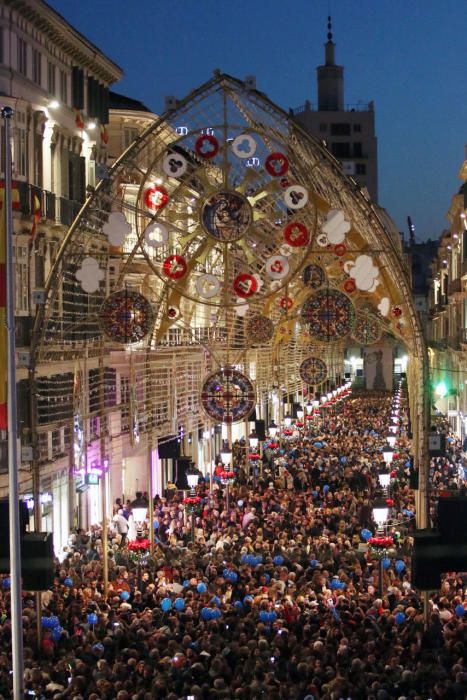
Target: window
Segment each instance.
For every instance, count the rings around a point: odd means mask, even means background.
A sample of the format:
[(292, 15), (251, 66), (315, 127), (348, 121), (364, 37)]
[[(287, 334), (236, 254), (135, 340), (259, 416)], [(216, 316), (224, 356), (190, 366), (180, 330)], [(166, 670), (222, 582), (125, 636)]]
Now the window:
[(319, 131), (322, 132), (327, 132), (327, 124), (323, 123), (320, 123), (319, 126)]
[(333, 123), (335, 124), (331, 124), (331, 135), (338, 136), (345, 136), (350, 135), (350, 124), (348, 123)]
[(56, 68), (54, 64), (50, 61), (48, 61), (47, 82), (47, 88), (49, 95), (56, 96)]
[(341, 143), (339, 142), (331, 143), (331, 151), (333, 155), (337, 158), (350, 158), (350, 143), (345, 142)]
[(356, 174), (359, 175), (366, 175), (366, 164), (361, 163), (357, 163), (356, 166)]
[(359, 158), (363, 157), (362, 147), (362, 143), (360, 142), (355, 142), (353, 145), (353, 156), (357, 158)]
[(137, 138), (139, 133), (137, 128), (131, 127), (127, 127), (125, 128), (124, 129), (124, 149), (128, 148), (136, 139)]
[(17, 314), (21, 312), (28, 312), (28, 246), (16, 245), (15, 250), (15, 310)]
[(68, 79), (66, 71), (62, 70), (60, 72), (60, 98), (64, 105), (68, 103)]
[(42, 54), (37, 49), (33, 49), (32, 56), (33, 80), (36, 84), (41, 85), (42, 81)]
[(357, 123), (353, 125), (353, 131), (356, 133), (360, 133), (361, 131), (361, 124)]
[(16, 115), (17, 121), (17, 125), (15, 130), (14, 149), (13, 163), (14, 169), (16, 175), (26, 177), (27, 175), (27, 146), (26, 119), (25, 114), (21, 112), (17, 112)]
[(18, 42), (17, 47), (18, 51), (17, 62), (18, 72), (26, 76), (27, 74), (27, 46), (26, 42), (22, 38), (18, 37)]

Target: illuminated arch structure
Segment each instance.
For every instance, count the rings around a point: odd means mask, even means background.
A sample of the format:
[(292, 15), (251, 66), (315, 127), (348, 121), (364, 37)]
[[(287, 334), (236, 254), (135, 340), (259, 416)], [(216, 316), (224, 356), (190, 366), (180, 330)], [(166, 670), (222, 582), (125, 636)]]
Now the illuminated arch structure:
[[(180, 422), (191, 432), (206, 424), (200, 403), (202, 381), (219, 367), (234, 367), (254, 379), (259, 403), (274, 386), (284, 393), (301, 391), (300, 364), (311, 355), (326, 359), (334, 377), (351, 334), (361, 343), (370, 343), (386, 332), (403, 342), (410, 357), (408, 375), (417, 467), (420, 471), (419, 526), (426, 526), (427, 453), (426, 448), (426, 352), (398, 236), (384, 212), (373, 205), (327, 150), (261, 93), (235, 78), (218, 73), (153, 123), (117, 161), (84, 206), (62, 244), (47, 283), (45, 304), (39, 308), (34, 329), (32, 378), (36, 380), (48, 363), (74, 363), (74, 423), (99, 420), (97, 455), (118, 461), (122, 454), (121, 440), (149, 446), (175, 432)], [(113, 401), (108, 395), (108, 371), (115, 369), (128, 379)], [(82, 387), (85, 366), (96, 368), (88, 397)], [(41, 427), (36, 424), (34, 437), (37, 442)]]

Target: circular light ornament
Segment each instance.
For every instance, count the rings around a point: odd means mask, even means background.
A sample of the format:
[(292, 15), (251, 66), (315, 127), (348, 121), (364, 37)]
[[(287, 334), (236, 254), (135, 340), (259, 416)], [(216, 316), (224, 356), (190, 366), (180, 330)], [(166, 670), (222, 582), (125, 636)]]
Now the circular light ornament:
[(242, 238), (248, 230), (252, 223), (253, 219), (252, 209), (247, 199), (242, 195), (234, 191), (221, 191), (213, 194), (206, 199), (201, 209), (201, 224), (205, 232), (211, 237), (218, 241), (226, 243), (236, 241)]
[(299, 373), (302, 380), (305, 384), (312, 385), (318, 385), (325, 381), (327, 377), (327, 366), (325, 362), (317, 357), (311, 356), (302, 361), (299, 369)]
[(309, 232), (306, 226), (299, 222), (292, 222), (285, 228), (284, 233), (284, 239), (292, 248), (306, 246), (309, 241)]
[(381, 324), (374, 314), (361, 311), (357, 312), (351, 335), (358, 343), (364, 345), (370, 345), (380, 341), (382, 334), (382, 329)]
[(285, 256), (279, 255), (274, 255), (266, 260), (265, 271), (269, 278), (275, 280), (280, 280), (284, 278), (288, 275), (290, 267), (288, 260)]
[(272, 320), (264, 315), (257, 314), (248, 319), (246, 326), (246, 330), (247, 336), (252, 343), (253, 344), (264, 344), (271, 340), (274, 334), (274, 324)]
[(241, 273), (234, 278), (233, 286), (234, 290), (237, 295), (242, 298), (248, 298), (252, 296), (258, 289), (258, 285), (257, 281), (254, 276), (247, 273)]
[(247, 159), (252, 157), (256, 153), (257, 144), (254, 138), (249, 134), (239, 134), (233, 141), (231, 147), (234, 154), (238, 157), (242, 159)]
[(226, 366), (209, 375), (204, 381), (201, 392), (201, 404), (206, 414), (217, 423), (225, 423), (229, 424), (238, 422), (248, 417), (254, 408), (255, 402), (255, 390), (249, 377), (232, 367)]
[(169, 199), (168, 193), (165, 188), (159, 185), (153, 185), (145, 190), (144, 195), (144, 202), (147, 208), (153, 211), (160, 211), (167, 203)]
[(188, 165), (186, 158), (182, 155), (178, 153), (174, 152), (170, 152), (166, 154), (163, 160), (163, 171), (167, 176), (175, 178), (179, 178), (183, 176), (186, 172)]
[(208, 134), (201, 134), (197, 139), (195, 143), (195, 150), (198, 155), (203, 158), (208, 160), (214, 158), (219, 151), (219, 143), (215, 136)]
[(284, 175), (288, 171), (289, 167), (289, 162), (286, 156), (279, 152), (275, 152), (268, 155), (265, 161), (265, 167), (267, 171), (271, 176), (276, 177), (280, 177)]
[(111, 339), (122, 344), (129, 344), (141, 341), (150, 332), (153, 321), (153, 314), (151, 305), (145, 297), (137, 292), (125, 289), (112, 293), (104, 302), (100, 310), (99, 319), (102, 330)]
[(186, 274), (187, 270), (187, 265), (186, 261), (182, 256), (176, 255), (172, 255), (165, 259), (163, 266), (163, 271), (165, 275), (169, 278), (173, 280), (177, 280), (181, 278)]
[(218, 295), (220, 291), (220, 283), (217, 277), (211, 274), (205, 274), (198, 277), (195, 284), (197, 292), (201, 298), (206, 299), (210, 299)]
[(288, 208), (292, 210), (297, 210), (301, 209), (307, 205), (309, 197), (308, 191), (305, 187), (298, 185), (292, 185), (287, 188), (284, 193), (284, 201)]
[(324, 342), (330, 342), (346, 337), (352, 329), (355, 314), (353, 304), (344, 293), (332, 288), (323, 288), (308, 296), (303, 305), (300, 313), (302, 322), (306, 325), (310, 334), (317, 340)]
[(144, 239), (148, 247), (158, 248), (167, 244), (169, 237), (169, 233), (167, 227), (162, 224), (158, 222), (153, 222), (146, 227), (144, 234)]

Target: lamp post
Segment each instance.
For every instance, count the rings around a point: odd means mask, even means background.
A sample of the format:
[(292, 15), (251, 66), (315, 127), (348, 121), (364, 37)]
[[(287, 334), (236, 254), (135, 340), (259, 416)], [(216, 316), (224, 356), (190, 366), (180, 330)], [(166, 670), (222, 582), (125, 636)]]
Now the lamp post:
[[(389, 513), (389, 508), (385, 500), (381, 499), (374, 500), (372, 511), (373, 511), (373, 519), (376, 523), (379, 530), (385, 531), (385, 525), (386, 525)], [(383, 562), (384, 556), (380, 556), (379, 561), (379, 576), (378, 589), (379, 597), (383, 597), (383, 583), (384, 569)]]
[[(142, 539), (142, 529), (147, 518), (148, 508), (148, 501), (141, 492), (136, 492), (136, 496), (135, 500), (131, 502), (131, 507), (137, 533), (137, 540)], [(138, 556), (137, 571), (137, 576), (138, 590), (140, 590), (142, 581), (141, 572), (141, 561)], [(151, 522), (150, 526), (152, 526)]]
[[(186, 473), (188, 485), (190, 489), (190, 493), (189, 498), (193, 500), (196, 496), (196, 487), (198, 483), (198, 479), (199, 477), (197, 471), (193, 468), (192, 464), (191, 467)], [(193, 544), (195, 540), (195, 503), (191, 501), (189, 508), (190, 515), (191, 519), (191, 540)]]
[(277, 434), (279, 429), (277, 425), (274, 421), (273, 419), (269, 424), (268, 429), (269, 436), (273, 439), (275, 438)]
[(393, 460), (394, 452), (391, 446), (388, 445), (383, 448), (382, 453), (385, 464), (389, 466), (391, 465)]
[(286, 428), (290, 428), (293, 420), (291, 415), (288, 413), (284, 416), (283, 421), (283, 422)]

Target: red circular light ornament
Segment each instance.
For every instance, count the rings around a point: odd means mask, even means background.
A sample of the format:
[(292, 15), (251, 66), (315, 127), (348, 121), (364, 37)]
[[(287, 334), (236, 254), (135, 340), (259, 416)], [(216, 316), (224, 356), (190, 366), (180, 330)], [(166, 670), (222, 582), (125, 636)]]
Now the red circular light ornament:
[(168, 194), (164, 187), (155, 185), (146, 189), (144, 196), (144, 202), (147, 208), (154, 211), (158, 211), (162, 209), (167, 203), (169, 198)]
[(393, 307), (392, 312), (393, 317), (398, 318), (402, 316), (402, 310), (400, 307), (396, 306), (397, 307)]
[(273, 152), (266, 158), (265, 163), (265, 167), (267, 171), (271, 176), (276, 177), (281, 177), (288, 171), (289, 167), (289, 162), (286, 156), (279, 152)]
[(185, 260), (182, 256), (176, 255), (172, 255), (165, 259), (163, 266), (163, 271), (165, 275), (171, 279), (175, 280), (179, 279), (185, 275), (187, 271), (187, 264)]
[(343, 244), (338, 244), (334, 246), (334, 252), (337, 256), (341, 257), (342, 256), (346, 253), (347, 249), (345, 245)]
[(257, 291), (258, 287), (258, 283), (255, 277), (247, 273), (241, 273), (234, 279), (233, 286), (234, 290), (239, 297), (244, 298), (249, 298)]
[(284, 233), (284, 238), (289, 245), (293, 247), (299, 247), (307, 245), (309, 241), (309, 232), (306, 226), (299, 222), (292, 222), (285, 228)]
[(288, 297), (282, 297), (279, 302), (280, 308), (284, 310), (289, 310), (293, 307), (293, 302), (292, 298)]
[(353, 279), (349, 279), (344, 282), (343, 287), (346, 292), (350, 294), (354, 292), (356, 288), (356, 285)]
[(219, 143), (217, 139), (212, 135), (208, 134), (203, 134), (196, 139), (195, 147), (196, 153), (200, 156), (205, 159), (211, 159), (215, 157), (219, 151)]

